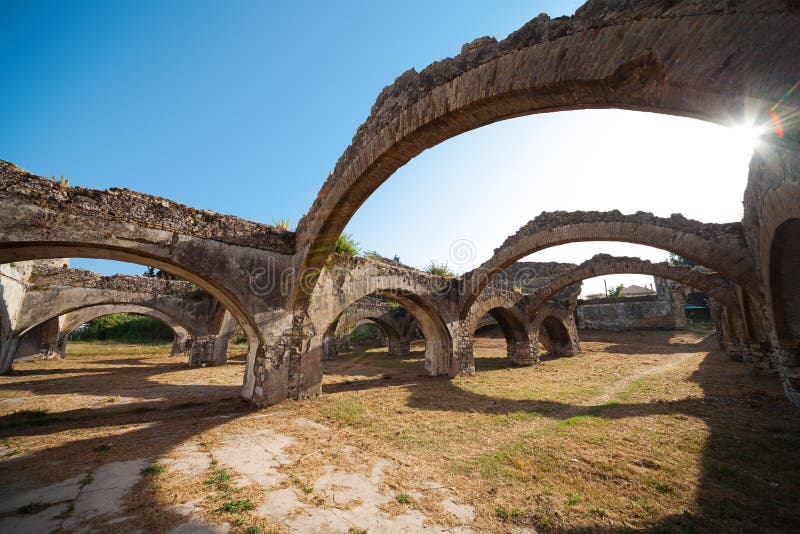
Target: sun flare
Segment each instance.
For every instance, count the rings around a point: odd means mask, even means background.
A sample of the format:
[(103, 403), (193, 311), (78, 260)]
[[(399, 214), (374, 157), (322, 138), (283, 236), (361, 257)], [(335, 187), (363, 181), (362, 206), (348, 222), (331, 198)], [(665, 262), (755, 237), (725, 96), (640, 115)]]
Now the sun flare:
[(729, 128), (730, 141), (737, 149), (740, 149), (744, 152), (752, 153), (764, 132), (763, 128), (750, 125), (740, 125)]

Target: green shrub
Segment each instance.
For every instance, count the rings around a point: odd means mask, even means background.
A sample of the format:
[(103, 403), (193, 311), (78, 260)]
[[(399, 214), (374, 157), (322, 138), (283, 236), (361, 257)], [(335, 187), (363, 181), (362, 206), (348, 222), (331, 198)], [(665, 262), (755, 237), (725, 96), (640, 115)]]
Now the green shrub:
[(607, 296), (610, 297), (623, 297), (624, 295), (624, 286), (625, 285), (621, 284), (617, 286), (607, 289)]
[(246, 511), (253, 510), (255, 507), (253, 503), (247, 499), (240, 499), (236, 500), (230, 500), (224, 503), (222, 508), (225, 512), (232, 513), (240, 513)]
[(411, 501), (411, 496), (405, 493), (401, 493), (396, 495), (395, 500), (400, 504), (409, 504)]
[(439, 264), (432, 260), (428, 266), (423, 270), (432, 275), (444, 277), (449, 278), (454, 278), (455, 274), (451, 270), (446, 262)]
[(291, 225), (290, 219), (286, 218), (281, 218), (279, 219), (273, 219), (272, 224), (275, 227), (279, 229), (288, 231)]
[(62, 175), (59, 177), (53, 176), (51, 177), (51, 181), (52, 181), (60, 187), (63, 188), (67, 187), (69, 185), (70, 179), (65, 177), (66, 176)]
[(232, 473), (225, 469), (218, 469), (213, 471), (211, 475), (206, 479), (207, 484), (211, 485), (219, 489), (224, 489), (227, 485), (228, 481), (232, 478)]
[(150, 465), (141, 470), (141, 473), (146, 476), (153, 476), (161, 474), (165, 469), (165, 467), (161, 465)]
[(333, 247), (333, 252), (353, 257), (358, 255), (360, 251), (359, 243), (354, 240), (350, 234), (342, 233), (337, 239)]

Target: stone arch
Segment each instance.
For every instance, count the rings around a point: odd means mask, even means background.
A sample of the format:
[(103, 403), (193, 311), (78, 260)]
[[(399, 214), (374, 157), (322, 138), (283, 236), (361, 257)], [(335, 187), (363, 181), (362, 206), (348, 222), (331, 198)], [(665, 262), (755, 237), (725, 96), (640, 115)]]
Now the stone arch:
[[(425, 339), (425, 361), (426, 371), (432, 375), (449, 374), (452, 364), (452, 339), (449, 331), (435, 307), (423, 298), (407, 291), (395, 289), (382, 289), (373, 294), (394, 300), (400, 304), (414, 319), (419, 326)], [(339, 328), (341, 314), (325, 330), (323, 345), (326, 351), (331, 351), (330, 345), (324, 340), (334, 337)], [(383, 320), (386, 331), (391, 332), (390, 341), (396, 340), (408, 350), (408, 342), (403, 343), (402, 339), (394, 326)], [(375, 317), (360, 317), (379, 324), (381, 318)]]
[(554, 355), (558, 356), (571, 355), (571, 337), (567, 328), (561, 320), (553, 315), (545, 315), (541, 321), (540, 335), (539, 339), (549, 350)]
[(702, 271), (685, 266), (673, 266), (666, 263), (657, 263), (630, 257), (616, 257), (605, 254), (599, 254), (573, 268), (558, 274), (556, 277), (549, 279), (547, 284), (531, 295), (528, 312), (532, 317), (553, 296), (565, 288), (589, 278), (613, 274), (638, 274), (651, 275), (676, 281), (707, 293), (730, 310), (736, 310), (738, 306), (735, 288), (727, 279), (717, 273)]
[[(516, 365), (530, 365), (536, 361), (536, 352), (530, 337), (527, 318), (524, 311), (526, 299), (520, 294), (499, 290), (492, 288), (485, 297), (476, 302), (465, 321), (465, 333), (471, 340), (481, 321), (487, 314), (493, 318), (500, 328), (506, 341), (507, 357), (510, 362)], [(474, 360), (474, 356), (471, 356), (471, 344), (467, 356)]]
[(111, 304), (109, 305), (99, 305), (87, 307), (67, 314), (61, 326), (61, 332), (59, 340), (59, 349), (63, 346), (64, 351), (70, 335), (76, 328), (96, 318), (115, 313), (133, 313), (152, 317), (161, 321), (173, 330), (174, 334), (173, 346), (171, 352), (172, 356), (186, 352), (192, 339), (198, 335), (196, 331), (178, 322), (168, 315), (155, 309), (141, 305)]
[[(156, 267), (190, 281), (213, 296), (232, 313), (245, 332), (250, 344), (242, 396), (263, 405), (320, 389), (318, 383), (299, 383), (303, 376), (286, 379), (289, 356), (280, 348), (292, 329), (292, 315), (285, 307), (288, 293), (279, 274), (291, 271), (294, 251), (294, 234), (234, 217), (190, 208), (168, 200), (122, 189), (102, 191), (63, 186), (26, 172), (7, 162), (0, 163), (0, 263), (67, 257), (109, 259)], [(262, 368), (256, 377), (255, 367)]]
[(63, 337), (68, 337), (76, 328), (94, 319), (107, 315), (118, 313), (129, 313), (147, 316), (160, 320), (176, 333), (185, 333), (193, 336), (198, 334), (191, 327), (180, 323), (179, 321), (157, 309), (141, 305), (123, 304), (102, 304), (98, 305), (92, 305), (66, 313), (61, 328)]
[[(799, 77), (796, 58), (800, 52), (800, 11), (784, 2), (770, 2), (766, 5), (745, 4), (725, 12), (689, 1), (638, 4), (591, 1), (576, 11), (575, 16), (553, 19), (541, 14), (502, 42), (486, 37), (465, 45), (458, 56), (434, 63), (419, 73), (410, 69), (382, 91), (365, 123), (361, 125), (297, 229), (299, 282), (290, 301), (295, 306), (304, 306), (333, 244), (357, 209), (394, 171), (425, 150), (466, 131), (501, 120), (536, 113), (594, 108), (614, 108), (671, 114), (727, 124), (753, 116), (765, 121), (769, 109)], [(795, 125), (789, 125), (783, 136), (793, 141), (800, 137)], [(787, 117), (797, 113), (796, 105), (788, 104)]]
[[(770, 288), (773, 314), (779, 348), (787, 355), (800, 363), (800, 218), (794, 218), (785, 221), (776, 228), (771, 246), (770, 261)], [(795, 386), (800, 388), (800, 379)]]
[(452, 293), (457, 281), (429, 275), (400, 265), (380, 260), (335, 256), (328, 262), (316, 287), (308, 312), (315, 334), (306, 351), (309, 366), (328, 349), (323, 339), (331, 333), (330, 327), (346, 309), (370, 295), (387, 298), (400, 304), (414, 319), (426, 340), (425, 359), (427, 372), (432, 375), (455, 375), (460, 371), (453, 358), (453, 343), (449, 325), (454, 321), (455, 309)]
[(188, 297), (166, 294), (158, 295), (79, 287), (55, 287), (36, 291), (30, 291), (26, 294), (23, 311), (19, 321), (19, 335), (23, 335), (33, 328), (51, 319), (97, 307), (107, 306), (118, 307), (131, 306), (147, 310), (153, 310), (165, 316), (170, 321), (178, 324), (196, 336), (207, 335), (209, 326), (212, 322), (212, 317), (221, 309), (213, 298), (192, 299)]
[(396, 301), (408, 311), (416, 320), (425, 339), (425, 365), (427, 373), (433, 376), (451, 374), (455, 366), (452, 360), (452, 337), (447, 327), (435, 306), (420, 296), (403, 290), (384, 290), (376, 293)]
[[(757, 284), (741, 223), (713, 224), (689, 220), (677, 215), (667, 218), (656, 217), (649, 213), (640, 212), (632, 215), (625, 215), (617, 211), (606, 212), (563, 212), (543, 213), (522, 227), (515, 235), (508, 238), (487, 262), (465, 276), (464, 283), (465, 289), (461, 314), (465, 315), (470, 305), (496, 274), (521, 258), (543, 249), (567, 243), (587, 241), (619, 241), (651, 246), (676, 253), (715, 270), (747, 290), (755, 291)], [(647, 269), (659, 269), (651, 266)], [(635, 268), (632, 263), (628, 268)]]
[[(54, 314), (28, 326), (17, 335), (20, 340), (14, 355), (14, 360), (28, 355), (34, 351), (42, 353), (42, 358), (63, 358), (70, 334), (78, 327), (96, 318), (115, 313), (131, 313), (153, 317), (168, 326), (174, 333), (172, 354), (177, 354), (186, 351), (188, 342), (196, 337), (200, 331), (191, 322), (185, 321), (185, 317), (178, 317), (157, 307), (133, 304), (103, 303), (101, 304), (92, 304)], [(28, 343), (31, 335), (43, 334), (36, 347)]]
[[(326, 338), (323, 342), (328, 348), (328, 357), (346, 346), (349, 348), (350, 342), (350, 334), (358, 327), (365, 324), (372, 324), (380, 330), (383, 336), (390, 355), (397, 357), (407, 356), (410, 349), (409, 339), (404, 337), (403, 329), (408, 321), (404, 321), (392, 316), (392, 311), (367, 308), (358, 310), (344, 317), (345, 311), (326, 333)], [(357, 302), (354, 306), (358, 306)]]
[(796, 283), (787, 279), (785, 270), (792, 262), (791, 256), (796, 253), (795, 221), (800, 218), (800, 151), (797, 144), (787, 147), (770, 144), (761, 144), (755, 148), (751, 162), (747, 188), (745, 195), (743, 224), (762, 284), (763, 292), (747, 302), (748, 323), (753, 329), (749, 355), (756, 367), (777, 369), (786, 395), (795, 406), (800, 406), (800, 355), (792, 346), (797, 327), (792, 322), (792, 310), (796, 304)]

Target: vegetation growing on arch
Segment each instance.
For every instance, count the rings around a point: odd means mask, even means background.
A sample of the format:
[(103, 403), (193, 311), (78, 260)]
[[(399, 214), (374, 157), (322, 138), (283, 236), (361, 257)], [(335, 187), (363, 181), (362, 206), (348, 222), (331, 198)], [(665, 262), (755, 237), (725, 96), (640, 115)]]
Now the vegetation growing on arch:
[(272, 224), (275, 227), (282, 230), (289, 230), (291, 225), (291, 220), (288, 218), (281, 218), (279, 219), (273, 219)]
[(342, 233), (337, 239), (333, 247), (333, 252), (353, 257), (357, 256), (360, 251), (359, 243), (353, 239), (352, 234)]
[(447, 262), (443, 262), (440, 264), (432, 260), (431, 260), (430, 264), (425, 267), (424, 271), (432, 275), (445, 277), (448, 278), (453, 278), (456, 276), (454, 272), (448, 266)]

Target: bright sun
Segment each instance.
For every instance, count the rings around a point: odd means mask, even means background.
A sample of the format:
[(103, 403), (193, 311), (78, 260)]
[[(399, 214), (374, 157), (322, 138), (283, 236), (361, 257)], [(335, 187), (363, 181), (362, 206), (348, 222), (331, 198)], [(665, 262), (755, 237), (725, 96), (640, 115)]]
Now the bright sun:
[(736, 149), (739, 149), (745, 152), (752, 153), (760, 138), (763, 133), (763, 129), (758, 127), (746, 125), (742, 125), (730, 128), (729, 127), (730, 142), (735, 145)]

